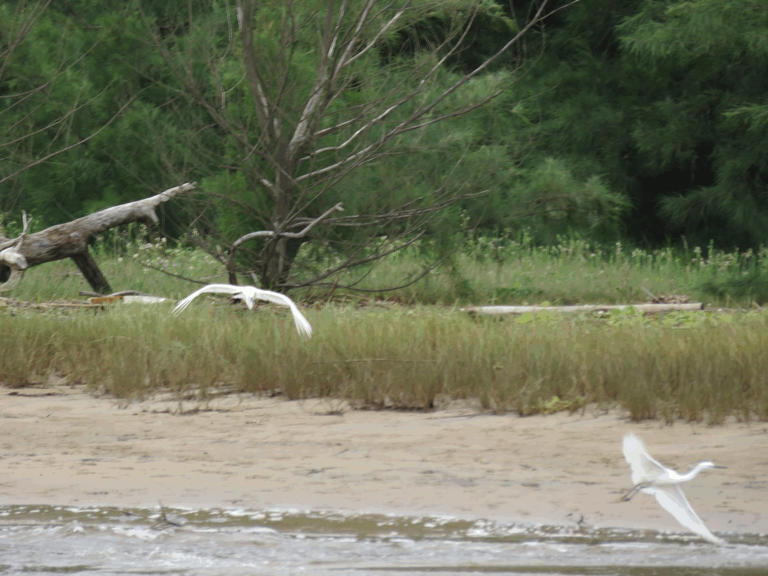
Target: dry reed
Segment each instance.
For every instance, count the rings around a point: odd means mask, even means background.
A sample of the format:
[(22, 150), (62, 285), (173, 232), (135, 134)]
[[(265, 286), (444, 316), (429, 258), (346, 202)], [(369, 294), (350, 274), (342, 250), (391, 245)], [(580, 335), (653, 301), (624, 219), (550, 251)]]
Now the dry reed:
[(52, 372), (122, 398), (139, 398), (159, 389), (204, 395), (219, 387), (251, 392), (280, 391), (290, 399), (313, 397), (344, 397), (365, 406), (429, 409), (440, 394), (455, 398), (478, 398), (484, 408), (497, 413), (512, 411), (522, 415), (567, 409), (576, 410), (588, 404), (625, 407), (632, 419), (701, 420), (716, 424), (731, 414), (741, 419), (768, 419), (768, 316), (759, 313), (728, 316), (703, 313), (674, 314), (653, 318), (632, 314), (616, 314), (604, 319), (546, 316), (498, 319), (472, 318), (458, 310), (419, 307), (370, 310), (331, 306), (306, 311), (316, 335), (308, 342), (299, 338), (288, 314), (261, 306), (253, 312), (223, 304), (212, 305), (202, 300), (179, 317), (171, 317), (169, 306), (120, 305), (106, 310), (0, 314), (0, 381), (13, 388), (43, 381)]

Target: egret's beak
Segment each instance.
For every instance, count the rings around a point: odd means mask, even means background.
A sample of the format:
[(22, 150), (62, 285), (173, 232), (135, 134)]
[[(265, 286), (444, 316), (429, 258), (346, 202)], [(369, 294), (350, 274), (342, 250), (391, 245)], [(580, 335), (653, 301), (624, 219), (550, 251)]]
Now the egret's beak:
[(717, 465), (712, 467), (715, 467), (713, 468), (722, 469), (727, 469), (727, 467), (726, 466), (722, 466)]

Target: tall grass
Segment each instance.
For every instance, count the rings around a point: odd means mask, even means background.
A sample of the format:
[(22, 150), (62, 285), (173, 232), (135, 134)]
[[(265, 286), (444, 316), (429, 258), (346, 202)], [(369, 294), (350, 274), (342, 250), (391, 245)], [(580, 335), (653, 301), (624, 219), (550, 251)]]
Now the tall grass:
[[(262, 307), (253, 312), (199, 300), (177, 319), (170, 315), (170, 305), (147, 306), (118, 305), (104, 310), (32, 312), (0, 305), (0, 383), (14, 387), (41, 381), (52, 372), (121, 398), (138, 398), (160, 389), (205, 396), (214, 388), (254, 392), (279, 390), (289, 398), (339, 396), (369, 407), (430, 408), (440, 396), (478, 399), (486, 410), (524, 414), (579, 408), (591, 403), (623, 406), (634, 420), (649, 418), (719, 421), (729, 415), (768, 420), (768, 318), (759, 314), (719, 315), (682, 313), (653, 318), (629, 313), (598, 319), (539, 315), (500, 320), (473, 318), (455, 309), (458, 304), (535, 304), (602, 303), (647, 301), (643, 287), (658, 295), (681, 294), (712, 305), (746, 306), (768, 301), (768, 290), (760, 293), (761, 279), (768, 278), (768, 252), (725, 253), (714, 250), (625, 250), (620, 243), (604, 249), (582, 241), (564, 239), (555, 247), (537, 247), (524, 235), (516, 239), (466, 236), (462, 249), (443, 265), (407, 289), (373, 295), (413, 305), (356, 307), (354, 296), (329, 288), (309, 288), (291, 295), (304, 302), (316, 335), (310, 341), (300, 341), (287, 314)], [(187, 295), (197, 286), (168, 274), (225, 282), (220, 264), (202, 251), (168, 247), (162, 240), (147, 241), (141, 233), (110, 234), (98, 239), (92, 251), (115, 290), (133, 289), (174, 299)], [(77, 298), (77, 291), (88, 288), (72, 263), (63, 260), (30, 269), (18, 289), (6, 295), (33, 302)], [(340, 285), (368, 274), (358, 286), (373, 290), (416, 276), (430, 259), (424, 246), (414, 246), (362, 271), (348, 272)], [(301, 251), (297, 273), (334, 262), (337, 256), (317, 249)]]
[[(583, 240), (562, 238), (555, 246), (535, 246), (525, 233), (517, 239), (506, 237), (467, 236), (451, 260), (411, 286), (394, 293), (398, 300), (413, 303), (533, 304), (620, 303), (643, 302), (650, 300), (644, 288), (657, 295), (685, 295), (696, 301), (718, 306), (751, 306), (753, 301), (768, 304), (768, 250), (723, 252), (711, 246), (703, 250), (697, 246), (690, 251), (670, 248), (652, 250), (626, 249), (619, 241), (611, 246), (599, 246)], [(356, 286), (370, 290), (397, 284), (397, 279), (414, 278), (429, 260), (419, 246), (411, 247), (364, 271), (367, 276)], [(350, 274), (339, 282), (352, 281), (357, 275)], [(322, 254), (312, 254), (312, 259), (322, 258)]]
[[(649, 301), (646, 289), (657, 295), (686, 295), (692, 300), (715, 306), (745, 306), (768, 303), (768, 250), (724, 253), (713, 248), (685, 250), (661, 249), (657, 250), (625, 249), (620, 242), (608, 247), (597, 246), (583, 240), (563, 239), (555, 246), (535, 246), (525, 233), (517, 237), (501, 236), (493, 238), (469, 235), (462, 238), (459, 250), (438, 267), (410, 286), (393, 292), (376, 290), (403, 284), (417, 277), (436, 257), (425, 245), (414, 245), (370, 266), (346, 272), (337, 279), (340, 286), (355, 283), (366, 295), (411, 304), (524, 304), (627, 303)], [(112, 232), (100, 237), (92, 248), (95, 257), (115, 291), (133, 289), (160, 296), (179, 298), (190, 293), (197, 286), (173, 275), (193, 278), (208, 282), (227, 282), (222, 265), (200, 250), (167, 246), (162, 240), (149, 241), (141, 230), (137, 228), (124, 233)], [(9, 294), (22, 300), (37, 301), (75, 298), (80, 290), (89, 289), (74, 265), (65, 259), (28, 270), (19, 287)], [(299, 280), (340, 261), (340, 255), (307, 244), (299, 253), (293, 280)], [(292, 291), (293, 298), (311, 301), (346, 298), (352, 300), (360, 294), (326, 286)], [(387, 248), (386, 241), (382, 240), (379, 250)]]
[(601, 319), (542, 316), (503, 320), (475, 319), (451, 309), (397, 308), (376, 311), (332, 306), (306, 311), (316, 335), (309, 341), (299, 339), (289, 315), (261, 307), (254, 312), (199, 302), (179, 317), (171, 317), (169, 307), (136, 308), (126, 305), (97, 312), (85, 311), (50, 314), (0, 314), (0, 380), (13, 387), (39, 381), (52, 372), (123, 398), (138, 398), (160, 389), (205, 396), (215, 388), (254, 392), (279, 390), (289, 398), (324, 397), (345, 398), (369, 407), (430, 408), (441, 394), (454, 398), (478, 398), (484, 408), (499, 413), (513, 411), (522, 415), (566, 409), (576, 410), (590, 403), (624, 407), (635, 420), (650, 418), (719, 421), (729, 415), (768, 420), (768, 318), (757, 313), (731, 317), (685, 314), (656, 318), (624, 313)]

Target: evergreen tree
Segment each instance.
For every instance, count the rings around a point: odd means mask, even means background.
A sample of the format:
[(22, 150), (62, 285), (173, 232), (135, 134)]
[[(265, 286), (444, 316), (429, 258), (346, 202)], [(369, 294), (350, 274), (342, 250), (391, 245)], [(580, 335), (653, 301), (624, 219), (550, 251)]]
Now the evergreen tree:
[(688, 170), (693, 176), (690, 187), (674, 190), (661, 200), (661, 215), (670, 222), (701, 238), (716, 237), (719, 241), (745, 246), (768, 242), (768, 134), (764, 120), (768, 110), (768, 5), (758, 0), (700, 0), (696, 2), (653, 2), (646, 0), (638, 12), (619, 27), (626, 58), (633, 58), (663, 73), (665, 95), (649, 103), (649, 116), (636, 122), (632, 133), (637, 147), (652, 175), (662, 174), (667, 169)]
[[(195, 240), (228, 265), (232, 282), (237, 272), (255, 273), (266, 288), (279, 289), (330, 281), (335, 272), (367, 263), (408, 245), (426, 232), (455, 236), (462, 210), (478, 220), (493, 212), (497, 224), (528, 217), (594, 224), (615, 218), (623, 203), (595, 178), (580, 182), (556, 162), (541, 162), (539, 181), (527, 188), (518, 185), (528, 174), (515, 159), (520, 152), (499, 125), (513, 101), (503, 96), (524, 70), (514, 56), (506, 61), (519, 65), (512, 70), (500, 60), (541, 18), (546, 3), (540, 4), (518, 23), (489, 1), (383, 3), (370, 0), (349, 2), (241, 1), (235, 7), (223, 1), (197, 6), (167, 34), (156, 17), (145, 16), (147, 25), (185, 104), (208, 115), (190, 115), (201, 122), (188, 130), (191, 147), (220, 169), (202, 173), (200, 207), (193, 215), (195, 226), (204, 230)], [(294, 235), (341, 201), (348, 214), (331, 216), (312, 231), (314, 241), (335, 247), (343, 260), (331, 269), (307, 272), (294, 269), (296, 250), (307, 238)], [(473, 50), (468, 35), (477, 21), (492, 22), (496, 41)], [(207, 133), (219, 134), (224, 148), (202, 146), (198, 139)]]
[(612, 191), (625, 194), (634, 207), (625, 222), (626, 230), (635, 240), (656, 243), (686, 235), (689, 241), (707, 244), (710, 238), (729, 247), (755, 245), (768, 240), (765, 170), (766, 123), (768, 8), (758, 0), (700, 0), (694, 3), (680, 0), (594, 0), (559, 13), (538, 40), (544, 57), (521, 87), (529, 96), (525, 134), (534, 144), (529, 161), (548, 154), (561, 159), (579, 179), (599, 174)]
[[(35, 216), (36, 223), (49, 225), (66, 221), (112, 205), (144, 197), (176, 183), (167, 176), (166, 163), (169, 157), (179, 166), (188, 155), (180, 129), (169, 121), (178, 119), (173, 99), (177, 96), (158, 83), (147, 82), (146, 76), (162, 69), (162, 60), (146, 42), (138, 15), (121, 1), (73, 0), (65, 3), (16, 1), (0, 3), (0, 212), (24, 209)], [(164, 156), (157, 156), (155, 142), (165, 143)]]

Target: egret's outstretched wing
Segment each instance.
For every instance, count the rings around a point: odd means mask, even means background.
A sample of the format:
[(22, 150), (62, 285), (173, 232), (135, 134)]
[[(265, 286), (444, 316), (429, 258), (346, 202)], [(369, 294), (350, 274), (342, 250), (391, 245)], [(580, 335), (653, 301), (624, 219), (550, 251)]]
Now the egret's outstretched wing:
[(625, 458), (632, 470), (632, 482), (636, 485), (642, 482), (650, 482), (656, 480), (659, 475), (667, 470), (666, 468), (653, 458), (650, 455), (641, 439), (635, 434), (630, 432), (625, 435), (623, 439), (623, 453)]
[(204, 293), (223, 293), (232, 295), (241, 298), (245, 301), (249, 308), (253, 308), (253, 300), (254, 298), (270, 302), (289, 307), (292, 313), (297, 330), (299, 334), (308, 338), (312, 336), (312, 329), (309, 323), (292, 300), (283, 294), (267, 290), (263, 290), (250, 286), (236, 286), (228, 284), (210, 284), (196, 291), (178, 303), (172, 313), (177, 314), (184, 310), (194, 298)]
[(255, 289), (255, 297), (262, 300), (267, 301), (289, 307), (293, 316), (298, 333), (308, 338), (312, 336), (312, 329), (310, 324), (301, 313), (296, 305), (291, 299), (284, 295), (276, 292), (265, 290)]
[(173, 314), (177, 314), (184, 310), (190, 303), (194, 299), (198, 296), (204, 293), (224, 293), (233, 295), (242, 292), (242, 287), (226, 284), (209, 284), (198, 290), (185, 298), (179, 302), (172, 312)]
[(714, 544), (721, 545), (727, 544), (727, 542), (717, 537), (710, 532), (692, 508), (679, 485), (669, 485), (662, 487), (658, 486), (643, 488), (642, 491), (653, 495), (661, 506), (674, 516), (679, 523), (704, 539)]

